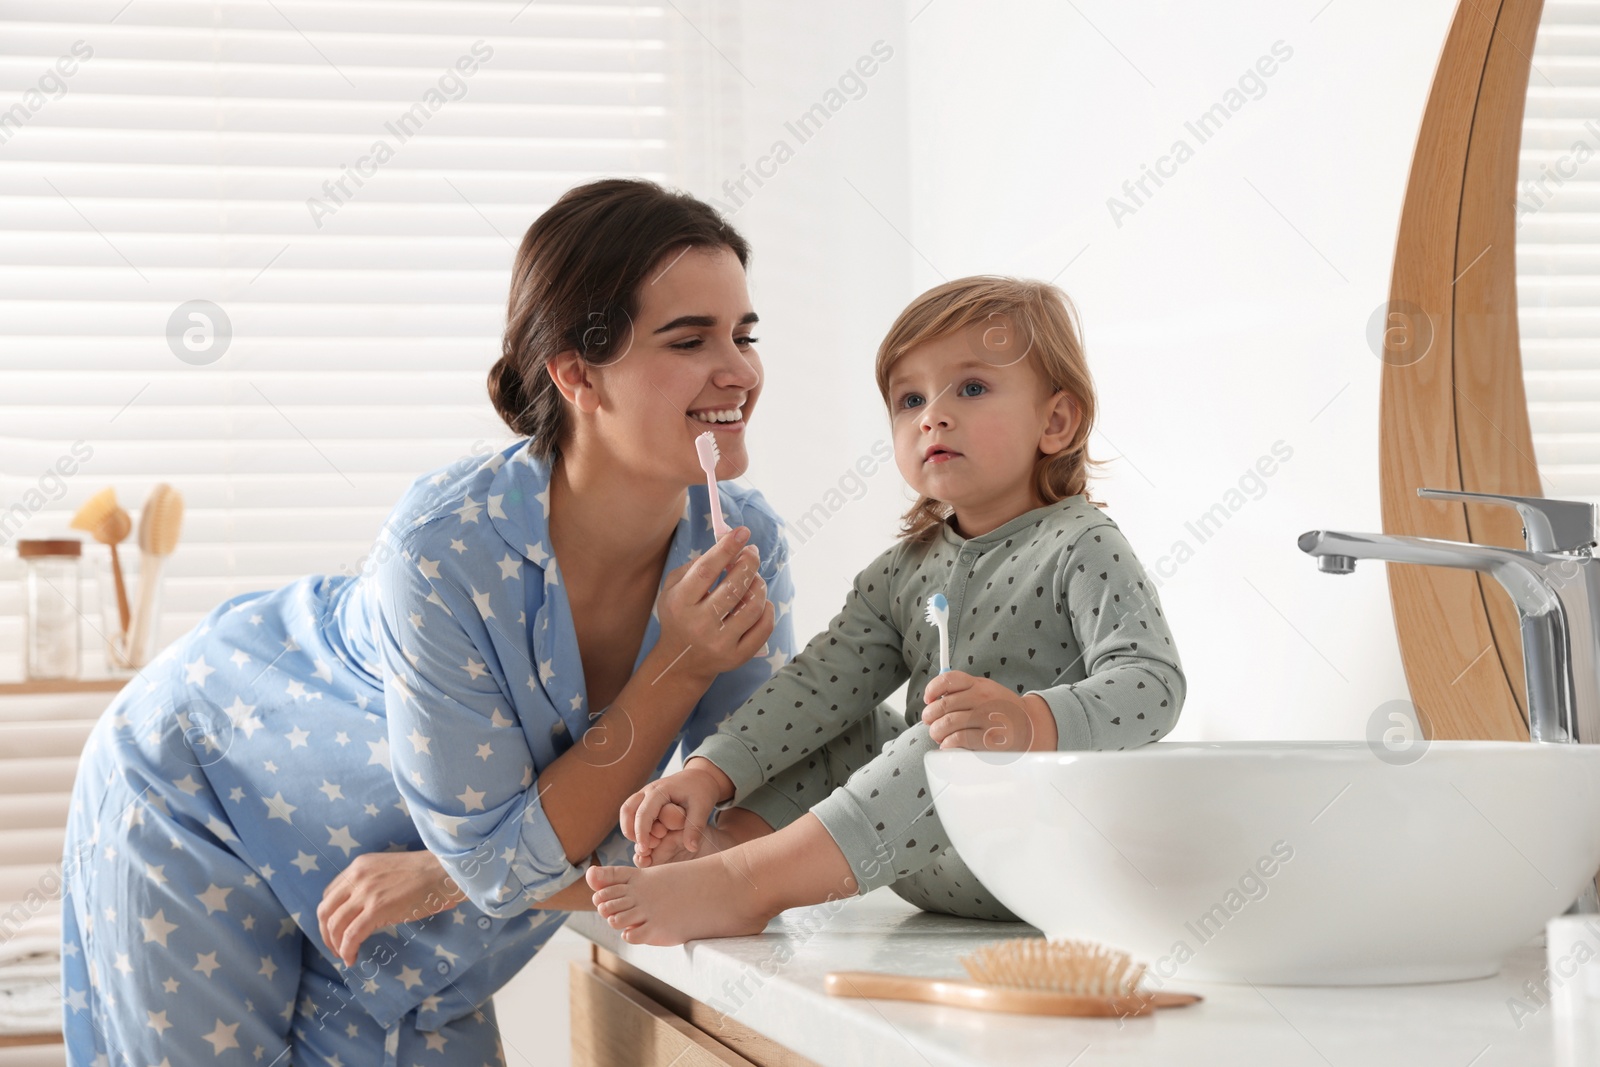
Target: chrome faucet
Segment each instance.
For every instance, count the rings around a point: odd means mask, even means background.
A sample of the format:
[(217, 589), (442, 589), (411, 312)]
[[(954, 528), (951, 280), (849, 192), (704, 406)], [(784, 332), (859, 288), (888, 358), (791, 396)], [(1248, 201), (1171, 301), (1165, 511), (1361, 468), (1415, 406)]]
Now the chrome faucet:
[[(1523, 652), (1530, 741), (1548, 743), (1600, 743), (1600, 563), (1589, 552), (1596, 544), (1595, 506), (1585, 502), (1418, 488), (1421, 497), (1473, 501), (1515, 507), (1523, 520), (1524, 550), (1409, 536), (1312, 530), (1298, 537), (1300, 550), (1318, 558), (1319, 570), (1331, 573), (1352, 573), (1358, 558), (1475, 570), (1492, 574), (1508, 593), (1518, 613)], [(1566, 913), (1600, 913), (1600, 895), (1592, 878)]]
[(1600, 742), (1600, 562), (1589, 554), (1596, 543), (1595, 506), (1585, 502), (1418, 488), (1418, 496), (1497, 504), (1516, 508), (1522, 518), (1526, 550), (1409, 536), (1313, 530), (1299, 536), (1298, 546), (1317, 559), (1320, 571), (1351, 574), (1358, 558), (1475, 570), (1488, 573), (1498, 580), (1516, 606), (1522, 640), (1530, 740), (1537, 742)]

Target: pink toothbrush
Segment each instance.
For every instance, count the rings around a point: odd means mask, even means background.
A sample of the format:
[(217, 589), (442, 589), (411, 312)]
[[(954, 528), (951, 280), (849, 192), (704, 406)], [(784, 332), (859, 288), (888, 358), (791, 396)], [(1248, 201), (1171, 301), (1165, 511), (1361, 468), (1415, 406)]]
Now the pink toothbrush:
[(719, 540), (731, 530), (726, 523), (722, 513), (716, 475), (716, 467), (720, 454), (713, 431), (705, 431), (696, 437), (696, 449), (700, 465), (706, 474), (714, 536)]

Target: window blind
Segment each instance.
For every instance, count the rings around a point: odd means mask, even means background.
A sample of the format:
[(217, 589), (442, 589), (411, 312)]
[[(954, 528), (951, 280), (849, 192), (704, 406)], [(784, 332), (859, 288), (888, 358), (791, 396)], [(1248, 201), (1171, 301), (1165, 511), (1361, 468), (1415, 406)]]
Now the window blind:
[[(421, 0), (0, 0), (0, 204), (0, 679), (19, 677), (22, 600), (14, 539), (63, 533), (76, 506), (108, 484), (134, 518), (156, 482), (171, 483), (187, 501), (181, 542), (166, 571), (158, 645), (179, 635), (224, 598), (312, 573), (356, 573), (389, 509), (416, 474), (507, 442), (508, 432), (487, 402), (484, 375), (498, 353), (511, 261), (525, 227), (568, 186), (600, 175), (640, 175), (674, 183), (683, 123), (673, 109), (670, 8), (617, 3), (455, 2)], [(106, 551), (85, 543), (86, 561)]]
[(1518, 180), (1516, 250), (1520, 330), (1524, 376), (1533, 441), (1545, 496), (1600, 502), (1600, 3), (1553, 0), (1546, 4), (1536, 40), (1526, 102)]

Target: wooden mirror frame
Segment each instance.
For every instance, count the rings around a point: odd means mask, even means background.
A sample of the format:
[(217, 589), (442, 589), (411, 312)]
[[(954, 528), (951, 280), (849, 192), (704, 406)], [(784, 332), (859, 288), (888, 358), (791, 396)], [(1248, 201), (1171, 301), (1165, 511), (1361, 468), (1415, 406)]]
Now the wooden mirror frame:
[[(1420, 498), (1418, 486), (1542, 497), (1528, 418), (1519, 346), (1515, 243), (1515, 196), (1526, 91), (1543, 0), (1461, 0), (1452, 19), (1426, 105), (1405, 194), (1385, 322), (1380, 400), (1380, 489), (1384, 532), (1523, 548), (1522, 523), (1512, 508)], [(1515, 609), (1492, 576), (1454, 569), (1388, 563), (1390, 596), (1407, 683), (1427, 737), (1528, 740), (1521, 641)]]

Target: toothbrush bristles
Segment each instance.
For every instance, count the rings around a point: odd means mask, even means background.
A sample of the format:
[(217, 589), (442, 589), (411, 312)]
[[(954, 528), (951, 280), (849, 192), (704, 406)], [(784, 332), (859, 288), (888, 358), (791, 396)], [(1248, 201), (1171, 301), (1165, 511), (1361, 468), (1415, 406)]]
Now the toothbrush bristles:
[(697, 454), (703, 467), (713, 470), (720, 457), (720, 450), (716, 441), (714, 431), (705, 431), (696, 437)]
[(934, 593), (925, 602), (925, 614), (927, 621), (938, 631), (939, 647), (939, 670), (941, 674), (950, 669), (949, 659), (950, 649), (947, 632), (949, 616), (949, 602), (942, 593)]
[(729, 527), (722, 515), (716, 475), (716, 468), (721, 455), (713, 431), (703, 431), (695, 440), (698, 459), (706, 477), (714, 534), (718, 541), (728, 533)]

